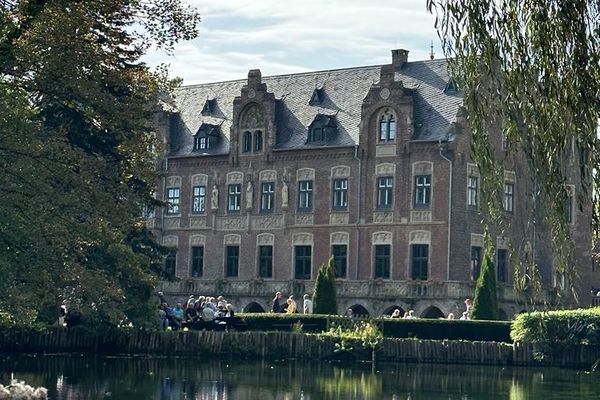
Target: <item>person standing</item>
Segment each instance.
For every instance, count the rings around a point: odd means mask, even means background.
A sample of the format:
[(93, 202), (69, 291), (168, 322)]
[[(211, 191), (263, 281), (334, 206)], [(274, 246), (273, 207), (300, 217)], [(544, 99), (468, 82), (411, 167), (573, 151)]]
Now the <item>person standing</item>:
[(313, 303), (308, 294), (305, 294), (303, 298), (304, 298), (303, 303), (303, 313), (306, 314), (312, 314), (313, 312)]
[(286, 313), (289, 314), (293, 314), (297, 312), (297, 306), (293, 296), (290, 296), (287, 300), (287, 304)]
[(280, 302), (281, 297), (282, 295), (280, 291), (276, 292), (275, 297), (273, 300), (272, 305), (271, 312), (276, 313), (280, 313), (282, 312), (282, 308)]

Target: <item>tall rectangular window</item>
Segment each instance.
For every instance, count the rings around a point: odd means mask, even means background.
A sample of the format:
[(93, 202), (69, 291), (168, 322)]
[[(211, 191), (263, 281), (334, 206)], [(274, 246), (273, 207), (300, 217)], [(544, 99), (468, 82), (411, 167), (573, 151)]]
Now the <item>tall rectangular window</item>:
[(393, 177), (381, 177), (376, 181), (378, 182), (377, 201), (377, 208), (391, 208), (393, 203)]
[(412, 262), (412, 280), (428, 280), (428, 268), (429, 244), (411, 244)]
[(239, 261), (239, 246), (226, 246), (226, 277), (238, 277)]
[(381, 245), (375, 245), (375, 265), (374, 278), (390, 279), (390, 265), (391, 245), (387, 244)]
[(467, 189), (467, 205), (471, 207), (478, 207), (478, 198), (479, 180), (479, 176), (468, 176)]
[(341, 245), (332, 245), (332, 255), (334, 259), (335, 265), (335, 278), (345, 278), (347, 269), (347, 245), (343, 244)]
[(295, 246), (294, 250), (295, 268), (295, 279), (311, 279), (311, 260), (312, 246)]
[(175, 215), (179, 214), (180, 210), (180, 188), (167, 188), (167, 198), (168, 204), (167, 215)]
[(194, 186), (192, 190), (193, 199), (192, 200), (192, 213), (197, 214), (201, 214), (205, 212), (206, 190), (206, 186)]
[(348, 181), (345, 177), (344, 179), (337, 179), (333, 180), (333, 209), (342, 210), (347, 209), (348, 203), (348, 193), (347, 195), (348, 187)]
[(472, 246), (471, 249), (471, 262), (472, 276), (472, 280), (476, 281), (479, 277), (481, 269), (482, 253), (482, 248), (478, 246)]
[(273, 246), (269, 245), (259, 246), (259, 277), (264, 278), (272, 278), (272, 270), (273, 250)]
[(203, 246), (202, 246), (192, 246), (191, 263), (191, 277), (202, 277), (203, 273), (204, 248)]
[(176, 255), (176, 251), (171, 251), (167, 256), (165, 260), (165, 266), (164, 271), (166, 276), (169, 277), (175, 277), (176, 273), (176, 259), (177, 259)]
[(307, 180), (305, 181), (299, 181), (298, 204), (298, 209), (301, 211), (308, 211), (312, 210), (313, 192), (313, 180)]
[(506, 283), (508, 279), (508, 253), (506, 249), (497, 249), (497, 278), (498, 282)]
[(229, 184), (228, 187), (228, 212), (239, 212), (241, 208), (241, 184)]
[(272, 182), (265, 182), (261, 184), (261, 203), (260, 208), (261, 212), (269, 212), (273, 211), (274, 207), (274, 202), (275, 184)]
[(567, 193), (567, 197), (566, 202), (564, 207), (565, 215), (565, 219), (566, 223), (571, 224), (573, 223), (573, 191), (572, 189)]
[(505, 183), (504, 188), (504, 200), (503, 204), (505, 211), (512, 213), (513, 212), (514, 204), (514, 184), (512, 183)]
[(431, 175), (416, 175), (415, 178), (415, 201), (414, 205), (417, 207), (424, 207), (429, 206), (431, 198)]

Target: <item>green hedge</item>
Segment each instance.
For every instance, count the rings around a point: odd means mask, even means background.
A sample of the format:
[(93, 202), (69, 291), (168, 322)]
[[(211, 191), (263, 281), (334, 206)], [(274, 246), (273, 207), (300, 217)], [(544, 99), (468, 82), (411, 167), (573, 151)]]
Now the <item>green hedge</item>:
[[(403, 320), (403, 319), (378, 318), (372, 320), (381, 330), (385, 337), (406, 338), (463, 340), (482, 341), (511, 342), (510, 335), (510, 322), (502, 321), (473, 321), (426, 319)], [(282, 314), (260, 313), (256, 314), (238, 314), (243, 320), (245, 324), (244, 329), (251, 331), (292, 331), (295, 324), (301, 323), (303, 332), (322, 332), (328, 329), (328, 321), (336, 322), (343, 326), (348, 325), (349, 319), (339, 316), (313, 315), (296, 314), (292, 315)]]
[(541, 311), (528, 313), (519, 315), (513, 322), (511, 332), (511, 337), (515, 342), (534, 343), (550, 343), (581, 344), (600, 344), (600, 308), (596, 307), (597, 308), (554, 311)]

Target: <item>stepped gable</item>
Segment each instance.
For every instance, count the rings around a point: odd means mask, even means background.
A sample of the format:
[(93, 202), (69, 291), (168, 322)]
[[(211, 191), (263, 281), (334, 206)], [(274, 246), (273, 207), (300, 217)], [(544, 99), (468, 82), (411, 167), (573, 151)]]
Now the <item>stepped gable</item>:
[[(381, 66), (361, 67), (264, 77), (262, 81), (277, 99), (277, 140), (273, 150), (305, 149), (322, 147), (355, 146), (358, 142), (362, 102), (372, 85), (379, 81)], [(229, 153), (229, 138), (232, 121), (233, 99), (240, 95), (242, 87), (248, 83), (246, 79), (240, 80), (184, 86), (175, 91), (174, 105), (176, 110), (171, 126), (171, 145), (169, 156), (225, 155)], [(413, 90), (415, 135), (414, 140), (425, 141), (452, 140), (451, 125), (463, 100), (459, 92), (445, 90), (450, 79), (446, 60), (428, 60), (404, 63), (395, 73), (395, 81), (402, 81), (405, 88)], [(318, 114), (335, 116), (337, 123), (337, 133), (334, 139), (321, 144), (307, 143), (308, 127)], [(223, 137), (218, 146), (202, 153), (193, 152), (193, 136), (203, 123), (219, 126)], [(203, 115), (202, 111), (208, 99), (214, 100), (216, 107), (210, 115)], [(311, 101), (316, 88), (323, 95), (319, 102)]]

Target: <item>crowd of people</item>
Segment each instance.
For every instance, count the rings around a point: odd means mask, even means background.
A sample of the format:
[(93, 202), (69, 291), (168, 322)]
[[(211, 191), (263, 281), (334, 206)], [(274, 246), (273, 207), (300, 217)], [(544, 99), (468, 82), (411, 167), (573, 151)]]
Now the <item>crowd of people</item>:
[(227, 302), (223, 296), (213, 297), (197, 296), (191, 295), (184, 306), (181, 302), (172, 307), (167, 303), (162, 293), (163, 292), (159, 292), (160, 305), (158, 312), (163, 330), (174, 330), (199, 328), (207, 324), (220, 325), (226, 326), (235, 316), (234, 308), (231, 303)]

